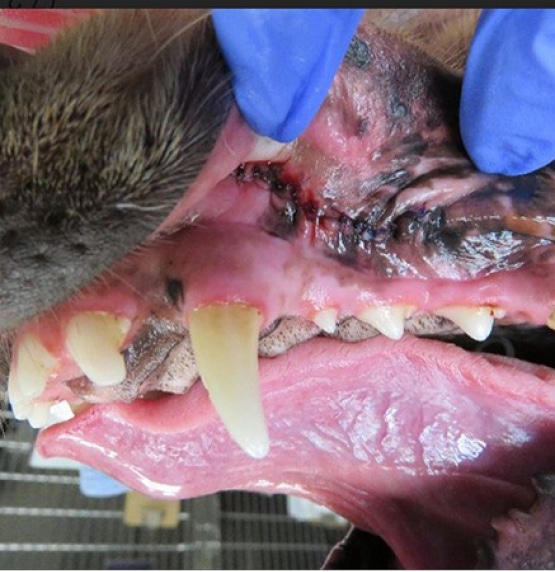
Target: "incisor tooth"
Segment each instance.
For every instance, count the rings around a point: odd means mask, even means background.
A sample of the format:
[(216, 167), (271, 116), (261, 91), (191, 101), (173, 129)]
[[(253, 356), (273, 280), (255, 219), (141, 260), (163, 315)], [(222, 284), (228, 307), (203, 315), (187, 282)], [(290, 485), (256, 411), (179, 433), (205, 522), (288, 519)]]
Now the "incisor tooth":
[(33, 409), (33, 405), (30, 400), (27, 400), (27, 398), (22, 398), (12, 397), (14, 392), (12, 390), (12, 395), (10, 395), (10, 401), (14, 417), (19, 420), (27, 420)]
[(327, 308), (329, 309), (322, 310), (315, 315), (313, 319), (314, 322), (320, 329), (329, 334), (333, 334), (336, 330), (337, 324), (337, 319), (338, 313), (335, 308)]
[(52, 424), (67, 421), (75, 417), (75, 414), (67, 400), (62, 400), (51, 405), (49, 411), (49, 420)]
[(401, 339), (404, 333), (404, 324), (405, 318), (412, 312), (412, 306), (400, 305), (392, 306), (376, 306), (368, 307), (357, 316), (357, 318), (377, 329), (380, 333), (389, 338), (396, 340)]
[(18, 378), (16, 375), (15, 367), (12, 367), (9, 374), (8, 383), (8, 394), (14, 417), (19, 420), (27, 420), (32, 408), (31, 398), (26, 397), (22, 394)]
[(56, 368), (58, 362), (54, 356), (49, 352), (35, 335), (29, 333), (24, 335), (17, 346), (17, 353), (15, 359), (15, 366), (12, 364), (13, 375), (17, 377), (19, 388), (23, 396), (33, 399), (41, 394), (46, 386), (46, 381), (50, 375)]
[(120, 347), (130, 328), (131, 322), (127, 319), (103, 312), (81, 312), (71, 318), (67, 325), (66, 332), (66, 344), (69, 352), (74, 360), (88, 378), (94, 383), (100, 386), (110, 386), (124, 381), (126, 374), (125, 360), (120, 352)]
[(263, 458), (269, 451), (269, 438), (261, 398), (258, 376), (258, 336), (262, 321), (260, 313), (256, 308), (240, 304), (203, 306), (189, 313), (189, 327), (192, 346), (200, 376), (209, 394), (211, 401), (231, 436), (244, 451), (254, 458)]
[(32, 408), (28, 416), (28, 420), (30, 425), (35, 429), (39, 429), (45, 426), (49, 418), (50, 408), (52, 403), (45, 402), (43, 403), (36, 403), (32, 405)]
[(69, 404), (66, 400), (58, 402), (42, 402), (32, 404), (29, 413), (27, 417), (30, 425), (34, 428), (39, 429), (69, 420), (75, 416)]
[(495, 309), (489, 306), (472, 307), (468, 306), (454, 306), (445, 307), (435, 311), (435, 314), (446, 318), (450, 320), (458, 326), (470, 337), (477, 341), (484, 341), (490, 334), (494, 323)]

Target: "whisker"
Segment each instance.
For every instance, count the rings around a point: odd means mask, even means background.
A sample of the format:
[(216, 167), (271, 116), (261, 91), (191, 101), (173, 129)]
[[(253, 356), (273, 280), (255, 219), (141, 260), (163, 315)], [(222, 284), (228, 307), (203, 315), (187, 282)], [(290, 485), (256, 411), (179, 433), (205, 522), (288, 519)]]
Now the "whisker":
[(139, 290), (131, 283), (113, 269), (108, 269), (105, 274), (110, 276), (117, 281), (118, 281), (140, 297), (142, 300), (146, 300), (147, 298), (144, 293)]
[(150, 62), (151, 64), (159, 56), (162, 51), (178, 38), (184, 34), (193, 27), (209, 17), (209, 12), (207, 11), (202, 13), (182, 28), (169, 37), (152, 56)]

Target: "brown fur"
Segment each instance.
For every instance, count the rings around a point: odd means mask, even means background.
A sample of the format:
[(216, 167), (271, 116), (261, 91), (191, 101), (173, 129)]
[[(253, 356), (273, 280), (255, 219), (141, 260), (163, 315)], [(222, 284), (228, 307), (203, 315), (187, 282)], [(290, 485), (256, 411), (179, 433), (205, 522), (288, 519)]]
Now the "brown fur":
[(453, 71), (463, 73), (468, 50), (480, 12), (476, 9), (440, 9), (388, 10), (382, 9), (368, 12), (368, 17), (377, 25), (386, 30), (401, 36), (406, 41), (416, 46)]
[(207, 11), (133, 11), (107, 11), (61, 34), (59, 39), (34, 57), (5, 66), (0, 77), (0, 329), (10, 328), (70, 296), (142, 242), (165, 218), (202, 167), (227, 116), (231, 101), (230, 77), (216, 44)]

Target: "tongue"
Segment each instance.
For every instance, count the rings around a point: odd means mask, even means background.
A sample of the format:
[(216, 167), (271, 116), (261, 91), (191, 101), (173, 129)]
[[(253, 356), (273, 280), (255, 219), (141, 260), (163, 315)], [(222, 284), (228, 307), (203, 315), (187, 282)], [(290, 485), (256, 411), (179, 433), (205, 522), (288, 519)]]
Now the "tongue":
[(402, 567), (475, 567), (479, 554), (477, 541), (494, 535), (489, 521), (513, 508), (528, 509), (534, 500), (530, 475), (555, 468), (555, 431), (552, 411), (555, 404), (555, 374), (548, 368), (466, 352), (445, 343), (404, 336), (398, 343), (379, 337), (354, 345), (318, 338), (273, 359), (261, 359), (260, 372), (271, 441), (269, 456), (254, 462), (232, 442), (208, 400), (204, 387), (199, 382), (185, 395), (168, 396), (156, 401), (139, 400), (129, 405), (111, 403), (92, 407), (72, 420), (45, 430), (38, 437), (39, 452), (47, 456), (63, 455), (99, 468), (133, 488), (155, 496), (181, 498), (198, 496), (226, 489), (292, 493), (310, 498), (335, 510), (359, 527), (381, 536), (393, 549)]

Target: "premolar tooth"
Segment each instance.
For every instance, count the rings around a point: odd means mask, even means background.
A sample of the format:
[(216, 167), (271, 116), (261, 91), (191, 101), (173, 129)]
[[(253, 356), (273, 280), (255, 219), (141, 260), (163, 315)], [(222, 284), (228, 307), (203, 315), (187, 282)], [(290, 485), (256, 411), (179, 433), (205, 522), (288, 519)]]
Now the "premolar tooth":
[(10, 375), (17, 378), (17, 384), (22, 395), (29, 399), (33, 399), (41, 395), (45, 388), (47, 379), (56, 368), (58, 363), (55, 357), (49, 352), (35, 335), (28, 333), (22, 337), (17, 346), (17, 351)]
[(189, 326), (192, 346), (200, 376), (209, 394), (212, 403), (233, 439), (246, 453), (255, 458), (263, 458), (269, 451), (269, 438), (261, 398), (258, 376), (258, 338), (262, 320), (260, 313), (256, 308), (241, 304), (203, 306), (189, 313)]
[(329, 334), (335, 333), (337, 325), (337, 321), (338, 311), (334, 308), (326, 308), (328, 309), (322, 310), (315, 315), (313, 319), (314, 322), (320, 329)]
[(434, 312), (438, 315), (444, 317), (450, 320), (458, 326), (470, 337), (477, 341), (484, 341), (490, 335), (496, 314), (495, 309), (489, 306), (481, 306), (475, 307), (454, 305), (445, 307)]
[(100, 386), (109, 386), (119, 384), (125, 379), (126, 373), (125, 360), (120, 352), (120, 348), (130, 328), (131, 323), (128, 319), (104, 312), (81, 312), (71, 318), (67, 325), (66, 334), (66, 343), (69, 353), (87, 377), (94, 383)]
[(376, 328), (380, 333), (389, 338), (396, 340), (401, 339), (404, 333), (404, 324), (405, 318), (409, 315), (412, 310), (412, 306), (398, 305), (391, 306), (376, 306), (368, 307), (357, 316), (360, 320)]

